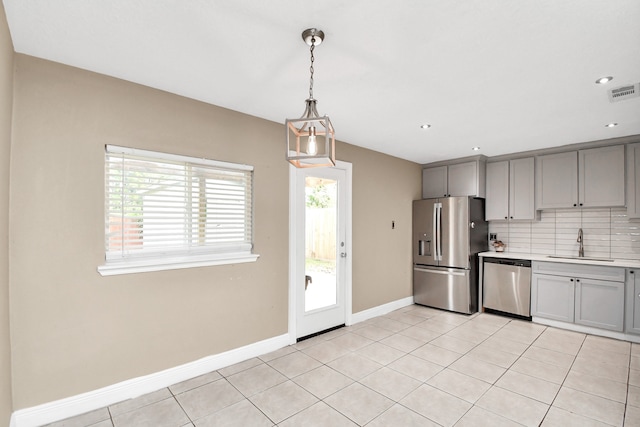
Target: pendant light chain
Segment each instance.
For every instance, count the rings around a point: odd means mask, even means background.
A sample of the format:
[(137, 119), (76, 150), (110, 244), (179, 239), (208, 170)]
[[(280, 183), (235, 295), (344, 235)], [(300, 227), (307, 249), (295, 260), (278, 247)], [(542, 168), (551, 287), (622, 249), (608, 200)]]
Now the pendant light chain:
[(310, 49), (309, 82), (309, 97), (305, 101), (305, 110), (301, 117), (294, 119), (285, 119), (286, 135), (286, 159), (294, 166), (298, 168), (331, 167), (336, 165), (335, 152), (335, 131), (328, 115), (320, 116), (317, 110), (317, 102), (313, 94), (314, 79), (315, 47), (324, 41), (324, 32), (315, 28), (308, 28), (302, 32), (302, 39)]
[(310, 80), (309, 95), (309, 99), (313, 99), (313, 94), (314, 72), (314, 59), (315, 40), (316, 42), (315, 36), (312, 36), (311, 40), (310, 53), (311, 64), (310, 65)]

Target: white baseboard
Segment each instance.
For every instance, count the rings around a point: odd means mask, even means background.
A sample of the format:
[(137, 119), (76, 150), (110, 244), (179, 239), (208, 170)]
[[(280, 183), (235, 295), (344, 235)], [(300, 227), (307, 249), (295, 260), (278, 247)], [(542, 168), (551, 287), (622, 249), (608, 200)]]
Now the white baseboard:
[[(36, 427), (78, 415), (146, 394), (236, 363), (277, 350), (290, 344), (292, 338), (287, 334), (279, 336), (198, 360), (149, 375), (128, 380), (99, 389), (74, 396), (32, 407), (19, 410), (13, 413), (10, 422), (10, 427)], [(410, 305), (414, 304), (413, 296), (411, 296), (353, 314), (351, 318), (351, 324), (358, 323)]]
[(395, 310), (414, 304), (414, 300), (413, 296), (411, 296), (398, 300), (356, 313), (353, 314), (351, 319), (352, 323), (350, 324), (355, 324), (375, 317), (383, 315)]
[(210, 356), (172, 368), (145, 376), (128, 380), (96, 390), (29, 408), (22, 409), (13, 413), (10, 422), (10, 427), (36, 427), (78, 415), (164, 388), (169, 386), (230, 365), (277, 350), (290, 344), (290, 338), (288, 334), (279, 336), (275, 337), (222, 353)]
[(582, 333), (611, 338), (636, 343), (640, 343), (640, 336), (620, 332), (610, 331), (602, 329), (565, 322), (538, 317), (532, 317), (532, 322), (548, 326), (550, 326)]

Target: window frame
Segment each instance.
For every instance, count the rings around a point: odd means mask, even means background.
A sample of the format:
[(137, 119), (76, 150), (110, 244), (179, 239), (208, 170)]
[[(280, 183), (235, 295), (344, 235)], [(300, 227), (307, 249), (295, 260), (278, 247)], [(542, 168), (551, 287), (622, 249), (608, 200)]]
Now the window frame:
[[(105, 227), (104, 238), (105, 262), (97, 268), (99, 274), (105, 276), (167, 270), (242, 263), (255, 262), (260, 255), (252, 253), (253, 245), (253, 226), (255, 222), (253, 207), (253, 166), (167, 153), (110, 145), (105, 145), (105, 151), (104, 193), (103, 200), (105, 204), (104, 223)], [(207, 246), (200, 248), (185, 245), (183, 249), (148, 249), (135, 256), (127, 257), (108, 251), (107, 244), (109, 229), (108, 195), (107, 186), (109, 185), (107, 176), (108, 156), (120, 154), (141, 157), (151, 161), (161, 161), (185, 163), (185, 168), (193, 166), (197, 167), (216, 168), (241, 172), (250, 171), (251, 191), (249, 195), (251, 202), (251, 234), (250, 243), (233, 243), (225, 248), (225, 245)]]

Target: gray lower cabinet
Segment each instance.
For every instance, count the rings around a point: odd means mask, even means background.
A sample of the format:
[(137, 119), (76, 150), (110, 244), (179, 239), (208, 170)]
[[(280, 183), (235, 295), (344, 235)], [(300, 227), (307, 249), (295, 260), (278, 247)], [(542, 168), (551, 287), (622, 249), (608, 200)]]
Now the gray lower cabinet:
[(625, 332), (629, 333), (640, 334), (640, 270), (628, 269), (627, 272), (627, 284), (626, 307), (626, 325)]
[(531, 315), (566, 322), (574, 322), (575, 292), (575, 284), (573, 278), (542, 274), (532, 274), (531, 302)]
[(581, 278), (576, 280), (575, 305), (575, 323), (587, 326), (616, 331), (623, 332), (624, 316), (624, 292), (625, 286), (624, 282), (616, 282)]
[[(614, 331), (622, 332), (624, 328), (625, 296), (625, 272), (623, 268), (603, 266), (544, 262), (533, 262), (531, 309), (532, 316)], [(640, 314), (638, 321), (640, 328)]]

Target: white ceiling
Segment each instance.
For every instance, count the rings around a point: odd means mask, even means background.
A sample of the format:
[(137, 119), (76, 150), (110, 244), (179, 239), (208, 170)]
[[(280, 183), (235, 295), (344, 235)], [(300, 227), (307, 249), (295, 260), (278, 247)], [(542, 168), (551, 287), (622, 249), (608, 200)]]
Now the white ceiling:
[[(540, 148), (640, 134), (640, 97), (612, 104), (606, 95), (609, 89), (640, 81), (640, 1), (636, 0), (439, 0), (100, 0), (3, 0), (14, 45), (18, 52), (109, 75), (282, 123), (303, 113), (309, 85), (309, 49), (300, 36), (305, 28), (315, 27), (325, 31), (326, 41), (316, 48), (314, 93), (320, 114), (329, 114), (339, 140), (420, 163), (483, 154), (489, 156)], [(611, 75), (615, 79), (607, 85), (595, 85), (596, 78)], [(419, 129), (423, 122), (433, 124), (430, 130)], [(616, 128), (604, 128), (610, 122), (620, 123)], [(470, 151), (473, 146), (482, 147), (479, 152)]]

